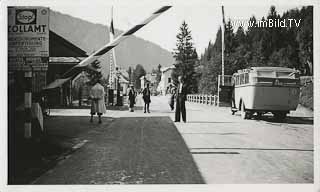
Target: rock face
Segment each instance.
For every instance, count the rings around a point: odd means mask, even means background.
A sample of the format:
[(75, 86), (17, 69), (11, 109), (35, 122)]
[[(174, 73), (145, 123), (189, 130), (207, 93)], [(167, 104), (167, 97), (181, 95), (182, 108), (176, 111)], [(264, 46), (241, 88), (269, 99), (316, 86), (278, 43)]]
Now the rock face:
[[(91, 23), (87, 21), (64, 14), (51, 10), (50, 13), (50, 29), (85, 51), (89, 54), (98, 49), (109, 41), (109, 27), (104, 25)], [(157, 67), (159, 63), (163, 66), (168, 66), (173, 64), (174, 60), (172, 55), (169, 51), (162, 48), (158, 45), (134, 36), (132, 36), (122, 42), (115, 48), (116, 52), (116, 57), (117, 63), (121, 68), (126, 69), (130, 66), (134, 67), (135, 65), (140, 64), (144, 67), (147, 72), (151, 72), (152, 69)], [(100, 59), (104, 65), (102, 65), (103, 72), (106, 77), (109, 72), (109, 52), (100, 58)], [(115, 30), (116, 36), (123, 32), (119, 30)]]

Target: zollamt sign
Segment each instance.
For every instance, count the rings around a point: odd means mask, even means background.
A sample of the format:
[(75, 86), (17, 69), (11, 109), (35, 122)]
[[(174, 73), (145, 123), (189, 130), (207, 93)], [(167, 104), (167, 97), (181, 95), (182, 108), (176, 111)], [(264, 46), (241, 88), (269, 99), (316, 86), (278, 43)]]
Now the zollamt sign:
[[(9, 69), (13, 69), (19, 70), (27, 65), (34, 67), (38, 67), (46, 65), (43, 61), (48, 60), (43, 58), (49, 58), (49, 8), (45, 7), (17, 7), (8, 7), (8, 47), (9, 65)], [(37, 59), (29, 59), (34, 57), (40, 57)], [(26, 60), (31, 60), (27, 63)]]

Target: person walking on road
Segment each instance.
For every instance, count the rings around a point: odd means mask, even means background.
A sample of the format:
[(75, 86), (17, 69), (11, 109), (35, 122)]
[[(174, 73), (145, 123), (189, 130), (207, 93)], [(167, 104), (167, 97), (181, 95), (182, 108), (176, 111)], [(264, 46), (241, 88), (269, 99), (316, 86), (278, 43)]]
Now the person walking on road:
[(180, 117), (182, 114), (182, 118), (185, 123), (186, 123), (186, 113), (185, 102), (186, 98), (187, 90), (186, 84), (184, 82), (181, 75), (180, 77), (179, 75), (178, 80), (179, 84), (178, 84), (176, 92), (176, 105), (175, 118), (175, 122), (180, 122)]
[(149, 83), (147, 83), (145, 89), (144, 87), (142, 94), (143, 92), (143, 99), (145, 104), (144, 105), (144, 113), (148, 112), (149, 113), (150, 113), (149, 106), (151, 102), (150, 93)]
[(129, 111), (132, 112), (135, 110), (133, 109), (134, 107), (136, 95), (136, 93), (134, 89), (134, 87), (131, 83), (128, 93), (129, 99), (128, 98), (129, 102), (128, 100), (129, 104)]
[(96, 84), (91, 88), (89, 97), (91, 100), (92, 105), (91, 106), (91, 117), (90, 122), (93, 122), (93, 115), (97, 114), (99, 118), (99, 123), (102, 123), (101, 119), (101, 115), (104, 113), (106, 113), (106, 108), (104, 100), (105, 93), (104, 88), (100, 83), (100, 80), (97, 80)]

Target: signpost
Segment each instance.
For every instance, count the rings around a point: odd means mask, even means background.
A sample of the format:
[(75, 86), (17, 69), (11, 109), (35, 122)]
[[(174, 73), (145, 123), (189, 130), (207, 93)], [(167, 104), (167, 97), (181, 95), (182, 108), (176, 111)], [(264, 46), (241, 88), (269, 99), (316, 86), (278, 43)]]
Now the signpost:
[(48, 67), (49, 55), (49, 8), (45, 7), (8, 7), (8, 71), (24, 71), (25, 83), (24, 101), (25, 113), (24, 134), (25, 138), (31, 138), (31, 116), (32, 94), (32, 77), (34, 71), (46, 71)]

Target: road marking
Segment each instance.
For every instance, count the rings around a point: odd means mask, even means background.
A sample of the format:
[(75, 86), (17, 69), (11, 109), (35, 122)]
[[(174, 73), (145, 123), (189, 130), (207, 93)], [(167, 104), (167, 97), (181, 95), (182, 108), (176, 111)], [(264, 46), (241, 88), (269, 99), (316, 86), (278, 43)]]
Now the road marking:
[(73, 151), (74, 150), (81, 148), (84, 144), (88, 142), (88, 140), (83, 140), (83, 141), (79, 143), (72, 147)]

